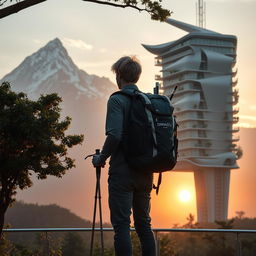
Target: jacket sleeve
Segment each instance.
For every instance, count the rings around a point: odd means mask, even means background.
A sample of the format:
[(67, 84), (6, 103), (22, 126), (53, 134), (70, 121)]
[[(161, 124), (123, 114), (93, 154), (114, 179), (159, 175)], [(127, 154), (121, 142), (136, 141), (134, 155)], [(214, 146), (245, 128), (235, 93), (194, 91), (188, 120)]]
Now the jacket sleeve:
[(106, 127), (105, 126), (106, 132), (106, 139), (104, 143), (103, 148), (101, 152), (104, 156), (102, 156), (106, 159), (115, 151), (119, 144), (121, 140), (123, 132), (123, 124), (124, 116), (123, 105), (119, 99), (117, 95), (114, 95), (109, 98), (107, 106)]

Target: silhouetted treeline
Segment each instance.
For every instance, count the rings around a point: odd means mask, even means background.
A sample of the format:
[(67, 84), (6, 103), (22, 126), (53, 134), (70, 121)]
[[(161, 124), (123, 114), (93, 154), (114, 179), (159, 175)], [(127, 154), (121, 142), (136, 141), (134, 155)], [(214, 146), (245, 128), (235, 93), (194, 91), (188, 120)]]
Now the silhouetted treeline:
[[(91, 221), (82, 218), (76, 215), (69, 210), (54, 204), (48, 205), (29, 204), (22, 202), (15, 202), (13, 207), (9, 208), (6, 215), (5, 224), (7, 227), (14, 228), (88, 228), (92, 227)], [(49, 248), (46, 250), (54, 251), (53, 255), (69, 255), (67, 254), (56, 254), (58, 250), (64, 246), (63, 242), (66, 243), (65, 251), (68, 251), (67, 246), (68, 237), (70, 240), (70, 233), (71, 233), (75, 236), (80, 237), (84, 244), (80, 245), (88, 251), (90, 239), (90, 232), (48, 232), (47, 238), (45, 233), (34, 232), (28, 233), (20, 232), (22, 233), (8, 233), (5, 237), (14, 245), (18, 245), (19, 248), (29, 248), (34, 252), (40, 253), (36, 250), (46, 251), (45, 247)], [(106, 244), (112, 245), (112, 235), (110, 232), (105, 235)], [(95, 237), (96, 242), (100, 240), (98, 232), (96, 232)], [(103, 227), (111, 227), (111, 224), (104, 223)], [(40, 256), (45, 254), (31, 254), (34, 256)], [(28, 256), (30, 255), (27, 251), (24, 255)], [(70, 245), (75, 246), (75, 243), (71, 242)], [(5, 254), (0, 252), (0, 256), (4, 256)], [(11, 256), (16, 256), (13, 251)], [(99, 223), (96, 223), (96, 227), (98, 227)]]
[[(236, 256), (239, 245), (243, 256), (252, 256), (256, 255), (256, 235), (250, 234), (239, 234), (239, 244), (235, 234), (219, 233), (194, 233), (180, 232), (178, 233), (159, 233), (158, 236), (161, 256)], [(6, 235), (6, 239), (1, 242), (0, 247), (0, 256), (72, 256), (89, 255), (90, 241), (90, 233), (78, 232), (65, 232), (61, 233), (51, 232), (46, 235), (45, 233), (21, 233), (10, 235)], [(41, 206), (34, 204), (26, 204), (18, 201), (13, 208), (9, 209), (6, 220), (13, 228), (44, 227), (91, 227), (91, 222), (83, 219), (77, 216), (66, 209), (55, 205)], [(217, 221), (213, 223), (204, 224), (196, 223), (193, 215), (189, 214), (184, 224), (166, 228), (214, 228), (237, 229), (256, 229), (256, 218), (246, 218), (244, 212), (240, 211), (235, 218), (224, 221)], [(105, 243), (105, 251), (104, 256), (114, 256), (112, 233), (106, 231), (104, 235)], [(140, 256), (140, 246), (138, 238), (135, 232), (132, 233), (133, 251), (133, 256)], [(99, 238), (99, 234), (97, 234), (95, 244), (94, 256), (100, 255)], [(105, 224), (104, 227), (109, 227), (109, 224)]]

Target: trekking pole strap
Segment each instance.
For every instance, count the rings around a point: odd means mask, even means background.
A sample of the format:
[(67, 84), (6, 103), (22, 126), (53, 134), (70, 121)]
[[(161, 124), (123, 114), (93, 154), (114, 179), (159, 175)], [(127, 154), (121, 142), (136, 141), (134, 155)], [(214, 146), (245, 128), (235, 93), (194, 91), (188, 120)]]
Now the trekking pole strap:
[(156, 189), (156, 194), (158, 195), (159, 190), (162, 180), (162, 172), (159, 172), (158, 180), (157, 185), (156, 187), (153, 183), (153, 189)]

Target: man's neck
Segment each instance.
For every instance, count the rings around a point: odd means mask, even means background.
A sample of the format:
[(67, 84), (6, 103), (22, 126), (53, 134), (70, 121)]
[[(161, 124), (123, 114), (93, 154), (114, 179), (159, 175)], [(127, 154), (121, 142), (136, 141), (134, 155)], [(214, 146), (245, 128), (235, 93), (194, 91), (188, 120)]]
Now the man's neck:
[(121, 90), (130, 85), (135, 85), (135, 83), (124, 83), (126, 84), (122, 84), (120, 90)]

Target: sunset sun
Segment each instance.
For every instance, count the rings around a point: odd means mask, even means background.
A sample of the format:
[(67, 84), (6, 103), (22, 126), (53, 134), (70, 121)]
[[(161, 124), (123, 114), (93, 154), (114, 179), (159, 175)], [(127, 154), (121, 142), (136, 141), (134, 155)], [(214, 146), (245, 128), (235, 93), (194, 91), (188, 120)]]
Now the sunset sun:
[(179, 193), (179, 200), (182, 202), (186, 202), (190, 201), (191, 197), (191, 193), (187, 190), (181, 190)]

